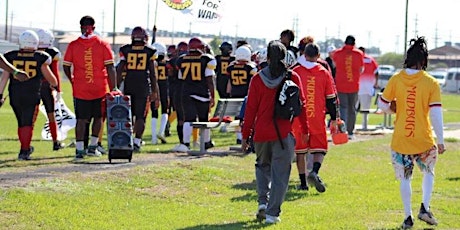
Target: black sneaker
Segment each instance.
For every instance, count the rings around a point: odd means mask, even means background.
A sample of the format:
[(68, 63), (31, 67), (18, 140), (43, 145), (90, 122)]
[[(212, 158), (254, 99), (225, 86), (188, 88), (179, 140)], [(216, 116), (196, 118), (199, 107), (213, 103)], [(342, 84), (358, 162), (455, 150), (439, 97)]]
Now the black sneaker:
[(208, 141), (210, 142), (206, 142), (205, 145), (205, 149), (209, 149), (214, 147), (214, 142), (212, 141)]
[(321, 193), (325, 192), (326, 188), (325, 189), (325, 184), (323, 183), (321, 179), (314, 171), (310, 172), (307, 178), (308, 185), (309, 184), (310, 184), (314, 185), (317, 191)]
[(167, 137), (171, 136), (170, 129), (170, 124), (168, 121), (166, 124), (165, 133), (165, 137)]
[(302, 190), (307, 191), (309, 190), (308, 185), (300, 185), (302, 184), (296, 186), (297, 191), (298, 190)]
[(76, 161), (80, 161), (84, 159), (84, 157), (85, 153), (86, 155), (85, 150), (76, 150), (76, 154), (74, 160)]
[(418, 219), (419, 219), (425, 222), (430, 225), (437, 225), (438, 223), (436, 219), (433, 215), (431, 211), (426, 211), (426, 210), (423, 203), (421, 203), (420, 212), (419, 210)]
[(58, 141), (54, 142), (53, 143), (53, 151), (58, 151), (60, 149), (64, 148), (64, 145)]
[(34, 150), (31, 146), (29, 150), (20, 150), (19, 154), (18, 155), (18, 160), (22, 161), (23, 160), (31, 160), (31, 157), (30, 156)]
[(133, 146), (133, 151), (137, 153), (139, 153), (141, 149), (141, 147), (139, 145), (135, 144)]
[(413, 218), (412, 216), (408, 216), (403, 222), (401, 228), (404, 229), (411, 229), (413, 226), (414, 225)]

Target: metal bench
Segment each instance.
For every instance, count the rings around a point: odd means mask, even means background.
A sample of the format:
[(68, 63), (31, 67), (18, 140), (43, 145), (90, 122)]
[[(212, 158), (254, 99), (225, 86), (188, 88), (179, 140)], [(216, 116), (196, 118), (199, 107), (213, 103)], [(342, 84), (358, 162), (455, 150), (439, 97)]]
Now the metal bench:
[(220, 127), (224, 123), (224, 119), (226, 116), (233, 117), (233, 118), (238, 116), (240, 112), (244, 99), (236, 98), (228, 98), (224, 99), (219, 99), (217, 104), (215, 110), (213, 117), (218, 119), (218, 121), (200, 122), (193, 122), (192, 125), (193, 128), (198, 128), (200, 131), (200, 151), (189, 151), (189, 155), (202, 155), (207, 153), (205, 146), (205, 141), (203, 133), (207, 129), (212, 129)]

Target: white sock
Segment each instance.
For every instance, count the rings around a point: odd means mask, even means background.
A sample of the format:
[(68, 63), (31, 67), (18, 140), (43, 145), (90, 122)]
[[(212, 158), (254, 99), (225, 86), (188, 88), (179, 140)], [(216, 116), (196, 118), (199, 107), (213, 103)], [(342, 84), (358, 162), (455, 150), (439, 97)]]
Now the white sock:
[(76, 150), (80, 150), (78, 151), (84, 150), (84, 141), (76, 141), (75, 146), (76, 146)]
[(400, 182), (400, 191), (403, 204), (404, 208), (405, 216), (407, 217), (412, 215), (411, 202), (411, 196), (412, 192), (411, 187), (411, 179), (402, 178)]
[(184, 122), (183, 129), (183, 139), (184, 143), (190, 143), (190, 140), (192, 135), (193, 127), (192, 127), (190, 122)]
[(423, 177), (422, 187), (423, 199), (423, 203), (426, 211), (429, 211), (430, 202), (432, 194), (434, 182), (434, 176), (432, 173), (428, 172), (423, 172), (424, 176)]
[(239, 140), (243, 139), (242, 138), (242, 133), (239, 131), (237, 131), (236, 134), (236, 138)]
[(154, 140), (155, 142), (157, 138), (156, 135), (157, 119), (157, 118), (152, 118), (151, 121), (151, 127), (152, 143)]
[(138, 146), (142, 145), (141, 144), (141, 138), (134, 138), (134, 144), (136, 144)]
[(91, 146), (96, 146), (98, 141), (98, 137), (91, 136), (90, 143)]
[(168, 114), (162, 114), (161, 117), (160, 129), (158, 134), (161, 134), (159, 135), (164, 136), (164, 134), (166, 127), (168, 119)]
[(210, 130), (211, 129), (205, 129), (203, 134), (204, 136), (204, 140), (205, 142), (209, 142), (211, 141)]

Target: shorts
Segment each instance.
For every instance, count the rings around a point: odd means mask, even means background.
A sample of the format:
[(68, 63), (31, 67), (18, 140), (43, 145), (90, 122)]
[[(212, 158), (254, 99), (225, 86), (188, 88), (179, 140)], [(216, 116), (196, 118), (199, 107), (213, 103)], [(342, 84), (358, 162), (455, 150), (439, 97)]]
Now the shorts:
[(147, 95), (142, 95), (132, 94), (130, 95), (131, 101), (131, 106), (132, 116), (135, 116), (137, 121), (137, 119), (141, 119), (145, 120), (149, 110), (149, 105), (150, 103)]
[(193, 122), (197, 121), (197, 117), (199, 122), (207, 122), (209, 118), (209, 101), (206, 102), (200, 101), (191, 97), (187, 95), (182, 97), (182, 105), (184, 117), (184, 121), (187, 122)]
[(104, 106), (105, 104), (105, 97), (91, 100), (86, 100), (75, 98), (74, 99), (74, 103), (76, 119), (83, 119), (88, 120), (92, 118), (102, 118), (105, 114), (106, 106)]
[(40, 93), (41, 99), (45, 108), (46, 113), (54, 113), (55, 109), (55, 99), (53, 95), (52, 96), (52, 91), (48, 82), (42, 82), (40, 90)]
[(412, 177), (413, 169), (416, 162), (420, 170), (420, 171), (430, 173), (434, 175), (434, 168), (437, 161), (438, 154), (436, 145), (428, 150), (418, 154), (412, 155), (407, 155), (395, 152), (396, 151), (391, 150), (392, 163), (395, 173), (395, 175), (398, 180), (405, 179), (411, 179)]
[(309, 137), (309, 141), (306, 143), (303, 142), (301, 137), (302, 137), (301, 133), (295, 133), (294, 135), (296, 140), (295, 151), (296, 154), (301, 154), (317, 152), (322, 152), (326, 153), (328, 149), (328, 144), (327, 137), (326, 133), (310, 134)]

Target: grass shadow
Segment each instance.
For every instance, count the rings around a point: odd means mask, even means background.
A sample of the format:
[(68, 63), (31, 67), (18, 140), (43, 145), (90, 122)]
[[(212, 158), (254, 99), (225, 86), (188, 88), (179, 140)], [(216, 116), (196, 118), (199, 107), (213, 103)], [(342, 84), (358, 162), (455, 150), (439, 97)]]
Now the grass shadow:
[(449, 180), (447, 181), (460, 181), (460, 177), (450, 177), (445, 179)]
[(255, 219), (256, 220), (246, 221), (247, 222), (242, 221), (233, 223), (219, 224), (206, 224), (195, 226), (182, 228), (178, 228), (178, 230), (189, 230), (210, 229), (236, 229), (234, 230), (241, 229), (261, 229), (266, 228), (272, 226), (272, 225), (259, 221)]

